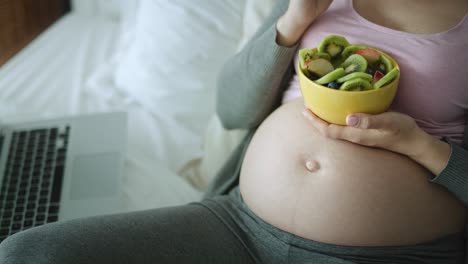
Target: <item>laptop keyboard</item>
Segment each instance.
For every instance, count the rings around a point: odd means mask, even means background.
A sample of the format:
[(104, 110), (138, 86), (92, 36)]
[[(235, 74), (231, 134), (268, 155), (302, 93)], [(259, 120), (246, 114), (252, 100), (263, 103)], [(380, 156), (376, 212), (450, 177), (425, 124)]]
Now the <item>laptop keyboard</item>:
[(66, 152), (70, 130), (69, 126), (62, 128), (54, 128), (17, 131), (13, 133), (5, 168), (3, 180), (0, 191), (0, 242), (10, 235), (29, 228), (58, 220), (59, 204), (64, 171)]

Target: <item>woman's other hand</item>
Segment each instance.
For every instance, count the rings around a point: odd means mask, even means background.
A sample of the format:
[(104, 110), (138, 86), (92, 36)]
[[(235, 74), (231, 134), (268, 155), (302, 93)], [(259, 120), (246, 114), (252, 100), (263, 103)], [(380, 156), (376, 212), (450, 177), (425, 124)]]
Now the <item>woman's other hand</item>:
[(437, 176), (447, 164), (450, 154), (450, 147), (448, 143), (443, 142), (428, 134), (418, 126), (413, 118), (405, 114), (394, 112), (387, 112), (380, 114), (374, 115), (358, 113), (348, 115), (346, 119), (347, 126), (342, 126), (328, 123), (318, 117), (308, 109), (304, 109), (303, 114), (321, 134), (329, 138), (345, 140), (358, 144), (371, 147), (376, 147), (388, 150), (408, 156), (428, 169)]
[(278, 31), (277, 43), (280, 45), (289, 47), (295, 45), (299, 40), (307, 29), (315, 20), (319, 16), (328, 9), (333, 0), (290, 0), (288, 8), (284, 15), (279, 20), (277, 24), (277, 33)]

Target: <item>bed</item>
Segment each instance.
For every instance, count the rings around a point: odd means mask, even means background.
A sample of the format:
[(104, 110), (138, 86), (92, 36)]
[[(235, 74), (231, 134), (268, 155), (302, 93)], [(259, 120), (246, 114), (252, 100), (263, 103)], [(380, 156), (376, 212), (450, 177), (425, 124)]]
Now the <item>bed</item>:
[(126, 111), (129, 117), (128, 136), (128, 147), (122, 189), (123, 211), (129, 211), (182, 204), (198, 200), (202, 197), (204, 188), (241, 136), (243, 131), (227, 132), (221, 128), (214, 111), (216, 73), (227, 57), (231, 56), (245, 43), (268, 13), (274, 0), (233, 1), (204, 0), (196, 1), (120, 0), (106, 1), (78, 0), (72, 2), (72, 11), (60, 19), (0, 68), (0, 120), (4, 121), (37, 119), (58, 116), (121, 110)]

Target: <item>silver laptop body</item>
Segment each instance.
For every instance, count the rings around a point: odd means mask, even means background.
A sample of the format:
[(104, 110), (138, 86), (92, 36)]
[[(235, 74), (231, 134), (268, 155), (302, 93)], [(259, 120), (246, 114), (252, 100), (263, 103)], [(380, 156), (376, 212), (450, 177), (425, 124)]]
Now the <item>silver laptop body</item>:
[(120, 187), (127, 140), (127, 117), (125, 112), (85, 115), (21, 123), (2, 124), (1, 128), (0, 171), (0, 241), (12, 234), (31, 227), (51, 222), (89, 216), (119, 212), (121, 208)]

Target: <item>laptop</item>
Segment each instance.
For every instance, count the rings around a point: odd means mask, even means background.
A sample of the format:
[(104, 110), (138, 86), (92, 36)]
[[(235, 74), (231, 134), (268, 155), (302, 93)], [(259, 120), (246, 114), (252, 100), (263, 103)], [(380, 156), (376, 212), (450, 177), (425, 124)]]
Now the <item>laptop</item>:
[(53, 222), (77, 218), (119, 212), (122, 207), (120, 200), (121, 180), (124, 158), (126, 150), (127, 128), (127, 118), (124, 112), (84, 115), (31, 122), (4, 124), (0, 125), (0, 242), (10, 235), (29, 228)]

